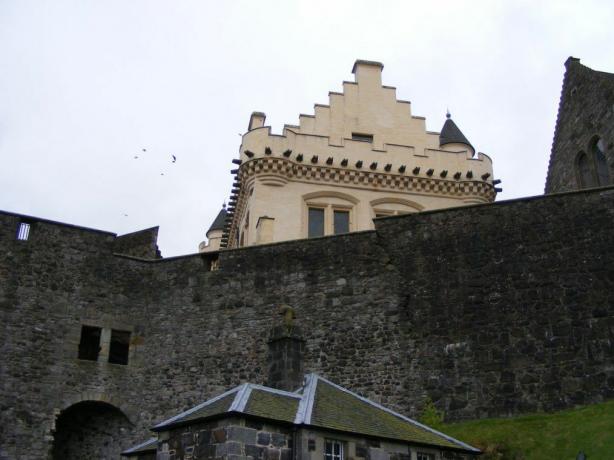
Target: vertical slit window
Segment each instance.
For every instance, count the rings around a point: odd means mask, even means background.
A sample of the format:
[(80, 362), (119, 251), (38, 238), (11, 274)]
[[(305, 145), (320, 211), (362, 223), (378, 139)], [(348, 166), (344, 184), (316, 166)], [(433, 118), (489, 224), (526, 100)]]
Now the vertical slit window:
[(127, 365), (128, 363), (130, 336), (130, 331), (125, 331), (111, 330), (111, 338), (109, 350), (109, 363)]
[(97, 361), (100, 350), (100, 344), (101, 328), (89, 326), (82, 326), (81, 333), (81, 337), (79, 345), (78, 358), (85, 360)]
[(334, 234), (340, 234), (349, 232), (349, 211), (334, 210), (333, 216), (334, 218)]
[(20, 222), (17, 232), (17, 240), (24, 241), (28, 241), (29, 237), (31, 226), (29, 223), (25, 222)]
[(308, 237), (310, 238), (322, 236), (324, 235), (324, 209), (318, 208), (308, 208)]

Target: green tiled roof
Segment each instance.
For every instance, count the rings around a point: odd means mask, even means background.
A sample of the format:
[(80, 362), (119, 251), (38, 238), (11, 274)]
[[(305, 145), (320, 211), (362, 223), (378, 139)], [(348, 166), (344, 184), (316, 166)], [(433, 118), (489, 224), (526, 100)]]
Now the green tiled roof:
[(295, 393), (288, 392), (253, 384), (244, 384), (192, 408), (153, 427), (153, 431), (164, 431), (174, 426), (225, 414), (242, 414), (282, 422), (350, 433), (411, 443), (417, 443), (436, 447), (456, 449), (474, 453), (480, 452), (471, 446), (432, 429), (356, 394), (314, 374), (310, 374), (306, 376), (304, 388)]
[(189, 414), (181, 419), (181, 423), (186, 421), (201, 419), (220, 414), (227, 412), (233, 402), (235, 398), (235, 393), (233, 393), (224, 397)]
[(294, 422), (299, 404), (299, 398), (293, 397), (258, 389), (253, 389), (243, 412), (247, 414), (261, 417), (271, 419), (289, 422)]
[(443, 437), (421, 427), (367, 402), (353, 394), (339, 389), (325, 381), (320, 379), (317, 384), (311, 419), (311, 425), (348, 432), (357, 433), (373, 436), (434, 445), (443, 447), (460, 448), (459, 444), (454, 443)]

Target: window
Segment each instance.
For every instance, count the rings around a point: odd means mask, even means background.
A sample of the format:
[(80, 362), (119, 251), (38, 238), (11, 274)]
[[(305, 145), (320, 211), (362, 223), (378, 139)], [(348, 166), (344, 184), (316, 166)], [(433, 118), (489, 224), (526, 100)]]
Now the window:
[(421, 452), (418, 452), (417, 455), (417, 460), (435, 460), (435, 458), (434, 454)]
[(29, 237), (30, 231), (30, 224), (26, 222), (20, 222), (17, 233), (17, 240), (23, 241), (27, 241)]
[(597, 174), (598, 184), (602, 186), (606, 185), (610, 182), (608, 166), (606, 160), (605, 153), (605, 148), (603, 140), (598, 138), (593, 141), (592, 148), (593, 153), (596, 166), (596, 170)]
[(352, 140), (372, 143), (373, 141), (373, 135), (371, 134), (356, 133), (352, 133)]
[(580, 188), (603, 186), (610, 184), (610, 174), (605, 153), (605, 145), (603, 139), (595, 137), (589, 145), (589, 153), (581, 152), (578, 155), (576, 160), (577, 178)]
[(310, 238), (322, 236), (324, 235), (324, 209), (320, 208), (309, 207), (308, 212), (308, 237)]
[(324, 460), (343, 460), (343, 443), (339, 441), (335, 440), (325, 440), (325, 451)]
[(345, 210), (333, 210), (334, 222), (334, 234), (340, 234), (349, 232), (349, 211)]
[(100, 344), (101, 328), (90, 326), (82, 326), (81, 333), (81, 337), (79, 345), (78, 358), (85, 360), (97, 361), (100, 349)]
[(127, 365), (128, 361), (130, 337), (130, 331), (125, 331), (111, 330), (111, 337), (108, 361), (109, 363)]

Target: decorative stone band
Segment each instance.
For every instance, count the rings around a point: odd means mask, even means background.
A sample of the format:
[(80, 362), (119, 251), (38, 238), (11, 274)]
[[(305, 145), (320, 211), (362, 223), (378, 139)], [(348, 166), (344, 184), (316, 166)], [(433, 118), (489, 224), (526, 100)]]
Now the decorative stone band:
[[(226, 247), (234, 247), (234, 243), (238, 226), (241, 221), (247, 197), (248, 184), (257, 178), (264, 184), (274, 186), (282, 186), (291, 181), (301, 181), (331, 183), (362, 187), (369, 189), (375, 187), (379, 190), (392, 190), (434, 196), (444, 196), (460, 198), (467, 202), (477, 203), (494, 201), (497, 193), (492, 181), (475, 179), (470, 171), (461, 172), (460, 176), (455, 174), (458, 179), (443, 179), (432, 176), (422, 177), (415, 175), (398, 174), (346, 168), (336, 168), (324, 165), (298, 163), (285, 158), (273, 157), (260, 157), (241, 163), (237, 176), (242, 185), (227, 238), (228, 242)], [(471, 177), (462, 181), (461, 177)]]
[(434, 177), (422, 177), (414, 175), (397, 174), (345, 168), (335, 168), (322, 165), (318, 165), (297, 163), (283, 158), (270, 157), (251, 160), (241, 166), (241, 180), (256, 175), (262, 183), (270, 185), (282, 185), (292, 180), (303, 180), (311, 182), (329, 182), (369, 188), (376, 186), (378, 190), (385, 189), (432, 195), (443, 195), (462, 198), (476, 198), (488, 202), (494, 201), (496, 193), (491, 181), (481, 180), (442, 179)]

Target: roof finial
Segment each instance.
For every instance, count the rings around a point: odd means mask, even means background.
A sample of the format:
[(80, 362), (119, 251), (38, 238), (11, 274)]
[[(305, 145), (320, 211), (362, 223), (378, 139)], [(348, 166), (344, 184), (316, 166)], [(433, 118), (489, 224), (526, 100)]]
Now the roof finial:
[(448, 107), (446, 110), (446, 118), (449, 119), (451, 118), (451, 115)]

